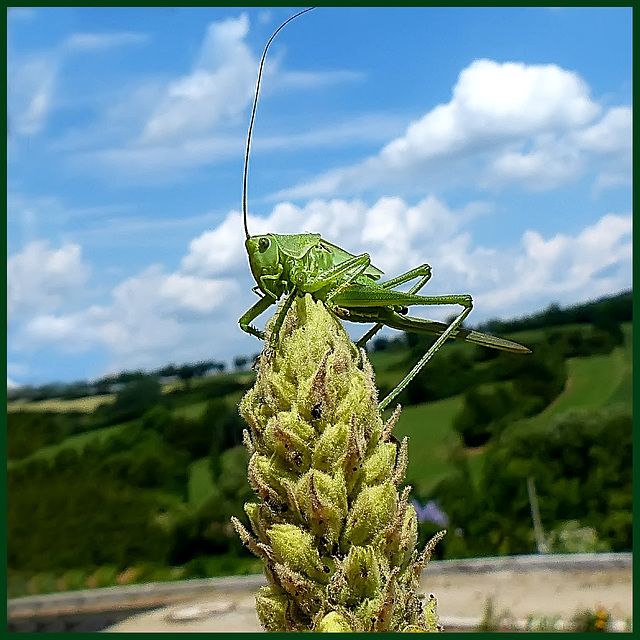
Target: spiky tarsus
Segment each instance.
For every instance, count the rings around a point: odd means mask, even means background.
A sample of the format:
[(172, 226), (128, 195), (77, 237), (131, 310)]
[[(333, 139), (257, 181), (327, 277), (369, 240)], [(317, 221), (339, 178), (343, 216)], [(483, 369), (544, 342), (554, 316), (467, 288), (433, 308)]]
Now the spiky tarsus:
[(262, 588), (257, 597), (257, 613), (266, 631), (438, 631), (435, 597), (417, 596), (420, 574), (443, 531), (432, 539), (422, 552), (417, 552), (417, 518), (413, 506), (408, 503), (409, 487), (399, 492), (407, 464), (407, 441), (400, 443), (390, 434), (399, 414), (399, 410), (384, 424), (379, 413), (373, 371), (363, 350), (359, 353), (339, 321), (309, 295), (296, 299), (280, 331), (277, 348), (269, 348), (269, 330), (267, 326), (267, 347), (260, 359), (256, 385), (244, 396), (239, 409), (251, 428), (244, 440), (251, 453), (248, 478), (261, 501), (244, 505), (253, 530), (252, 536), (235, 517), (234, 525), (245, 545), (264, 561), (269, 586)]

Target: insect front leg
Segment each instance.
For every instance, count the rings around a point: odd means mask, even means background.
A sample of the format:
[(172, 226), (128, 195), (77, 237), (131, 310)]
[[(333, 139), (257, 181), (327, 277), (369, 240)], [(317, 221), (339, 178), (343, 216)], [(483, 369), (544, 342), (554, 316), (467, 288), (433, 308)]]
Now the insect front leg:
[[(388, 289), (407, 282), (418, 277), (421, 279), (409, 289), (408, 293), (413, 294), (417, 293), (428, 281), (431, 278), (432, 272), (430, 265), (425, 263), (417, 267), (388, 281), (379, 284), (380, 287)], [(357, 341), (356, 346), (359, 348), (364, 348), (366, 344), (385, 324), (381, 322), (375, 325)]]
[(265, 354), (268, 361), (273, 355), (279, 339), (279, 333), (287, 313), (292, 305), (297, 293), (296, 289), (294, 289), (280, 306), (275, 320), (270, 332), (270, 338), (268, 343), (265, 347)]
[(239, 320), (239, 325), (242, 330), (263, 340), (265, 339), (265, 333), (250, 324), (251, 322), (275, 303), (275, 299), (269, 296), (264, 296), (249, 309)]

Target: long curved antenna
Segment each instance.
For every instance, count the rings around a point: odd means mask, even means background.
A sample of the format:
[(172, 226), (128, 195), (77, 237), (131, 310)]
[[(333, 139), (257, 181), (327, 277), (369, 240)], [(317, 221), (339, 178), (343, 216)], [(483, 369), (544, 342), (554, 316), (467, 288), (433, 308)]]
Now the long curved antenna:
[(316, 7), (310, 7), (294, 15), (284, 22), (273, 34), (269, 40), (265, 48), (261, 59), (250, 122), (248, 132), (244, 164), (243, 187), (242, 206), (244, 227), (246, 238), (251, 237), (248, 230), (247, 199), (248, 166), (250, 147), (253, 127), (257, 105), (263, 69), (268, 49), (275, 37), (284, 26), (299, 16), (315, 8)]

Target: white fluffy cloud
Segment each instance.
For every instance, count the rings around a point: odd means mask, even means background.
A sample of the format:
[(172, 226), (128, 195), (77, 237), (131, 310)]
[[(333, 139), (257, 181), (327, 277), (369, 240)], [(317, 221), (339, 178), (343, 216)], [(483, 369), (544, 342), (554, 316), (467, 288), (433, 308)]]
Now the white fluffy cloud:
[(209, 132), (212, 126), (223, 119), (233, 118), (243, 112), (252, 97), (257, 62), (244, 40), (248, 32), (249, 22), (246, 13), (237, 18), (209, 24), (200, 52), (190, 73), (169, 83), (162, 98), (146, 123), (140, 140), (142, 144), (165, 143)]
[(493, 187), (515, 182), (534, 189), (552, 188), (578, 176), (591, 164), (605, 172), (610, 162), (630, 167), (631, 110), (626, 107), (612, 107), (602, 115), (603, 108), (591, 98), (588, 85), (575, 73), (553, 65), (528, 65), (521, 63), (500, 63), (489, 60), (477, 60), (461, 72), (450, 102), (437, 106), (420, 119), (410, 124), (404, 134), (384, 146), (377, 155), (353, 166), (332, 170), (307, 183), (279, 192), (275, 198), (305, 198), (396, 186), (406, 187), (446, 176), (449, 183)]
[(244, 253), (242, 224), (240, 215), (233, 211), (225, 219), (216, 229), (205, 232), (190, 242), (188, 254), (182, 259), (181, 268), (185, 273), (203, 276), (212, 275), (221, 275), (238, 268), (243, 260)]
[(588, 96), (588, 86), (575, 74), (561, 69), (555, 65), (526, 65), (522, 63), (499, 63), (489, 60), (477, 60), (461, 72), (450, 102), (445, 105), (439, 105), (417, 122), (410, 125), (405, 136), (390, 143), (381, 151), (380, 156), (391, 167), (403, 168), (425, 158), (458, 154), (480, 144), (486, 147), (494, 146), (506, 140), (519, 139), (535, 133), (551, 132), (584, 125), (597, 115), (599, 108)]
[(36, 241), (27, 245), (21, 252), (9, 257), (7, 261), (7, 301), (8, 315), (9, 319), (22, 314), (53, 310), (59, 307), (73, 295), (75, 291), (87, 281), (90, 273), (89, 267), (83, 262), (81, 247), (76, 244), (66, 244), (58, 249), (51, 249), (48, 241)]
[(55, 345), (63, 352), (78, 352), (98, 346), (105, 347), (119, 366), (151, 366), (165, 362), (183, 347), (187, 350), (200, 350), (202, 342), (194, 338), (193, 328), (206, 321), (210, 326), (215, 322), (226, 299), (235, 294), (236, 286), (232, 280), (200, 278), (179, 273), (166, 273), (158, 266), (152, 266), (135, 276), (124, 280), (112, 290), (110, 304), (93, 305), (74, 313), (44, 313), (35, 315), (26, 323), (18, 338), (18, 344), (33, 346)]
[[(258, 61), (245, 41), (249, 28), (249, 19), (244, 12), (237, 20), (232, 18), (209, 24), (198, 55), (190, 72), (169, 82), (150, 116), (136, 145), (151, 146), (177, 143), (184, 148), (186, 141), (202, 140), (202, 135), (210, 135), (219, 125), (235, 121), (237, 117), (244, 114), (254, 95)], [(342, 82), (353, 82), (362, 79), (362, 74), (346, 71), (334, 71), (322, 73), (282, 72), (275, 79), (270, 89), (305, 88)], [(269, 63), (266, 68), (268, 74), (278, 63)], [(213, 156), (212, 149), (208, 149), (209, 157)], [(206, 155), (200, 154), (201, 161)]]
[[(374, 264), (393, 277), (426, 261), (433, 265), (433, 277), (421, 292), (425, 295), (471, 293), (476, 306), (469, 322), (539, 310), (553, 299), (565, 305), (631, 287), (632, 214), (607, 214), (575, 235), (561, 234), (546, 237), (534, 230), (525, 231), (519, 244), (506, 251), (476, 244), (468, 230), (471, 219), (492, 213), (489, 205), (479, 201), (455, 210), (431, 195), (412, 205), (400, 198), (384, 197), (370, 205), (360, 200), (314, 200), (302, 208), (286, 202), (276, 205), (267, 219), (250, 218), (250, 233), (322, 231), (324, 237), (355, 254), (368, 251)], [(193, 361), (210, 357), (231, 359), (236, 355), (258, 352), (261, 343), (241, 333), (236, 320), (256, 299), (244, 249), (239, 214), (233, 211), (217, 228), (194, 239), (178, 270), (168, 273), (160, 266), (151, 266), (115, 286), (106, 304), (89, 304), (74, 313), (60, 306), (64, 290), (86, 287), (87, 269), (82, 263), (80, 247), (70, 245), (55, 250), (40, 242), (8, 260), (11, 307), (32, 311), (18, 331), (12, 346), (23, 351), (50, 346), (62, 352), (81, 352), (100, 346), (110, 355), (110, 369), (154, 368), (169, 362)], [(441, 320), (451, 315), (452, 307), (430, 307), (411, 310), (414, 314)], [(260, 326), (269, 316), (268, 312), (256, 322)], [(354, 334), (362, 332), (360, 327), (353, 327)]]
[(574, 236), (559, 233), (547, 239), (535, 231), (526, 231), (521, 239), (520, 246), (506, 257), (498, 260), (501, 277), (491, 288), (481, 292), (478, 301), (488, 309), (498, 310), (506, 305), (518, 303), (532, 311), (551, 299), (563, 305), (597, 297), (631, 287), (632, 241), (632, 214), (606, 214), (593, 224), (586, 227)]
[[(245, 148), (247, 111), (253, 100), (259, 59), (245, 41), (249, 31), (249, 18), (244, 12), (238, 17), (207, 24), (201, 45), (190, 67), (182, 74), (159, 84), (146, 80), (138, 87), (130, 88), (123, 99), (107, 109), (105, 130), (114, 125), (117, 142), (102, 140), (96, 149), (80, 151), (71, 162), (79, 169), (95, 168), (96, 163), (121, 182), (140, 184), (179, 182), (194, 168), (237, 157)], [(256, 143), (255, 148), (276, 149), (333, 146), (363, 139), (380, 141), (388, 139), (389, 131), (399, 131), (398, 119), (382, 113), (372, 116), (353, 118), (300, 134), (263, 136)], [(336, 70), (305, 72), (282, 69), (282, 57), (274, 56), (265, 63), (263, 85), (268, 92), (302, 91), (342, 83), (358, 83), (365, 77), (362, 73), (346, 70)], [(72, 137), (66, 141), (66, 148), (73, 148), (79, 141)], [(123, 121), (130, 130), (123, 136)]]

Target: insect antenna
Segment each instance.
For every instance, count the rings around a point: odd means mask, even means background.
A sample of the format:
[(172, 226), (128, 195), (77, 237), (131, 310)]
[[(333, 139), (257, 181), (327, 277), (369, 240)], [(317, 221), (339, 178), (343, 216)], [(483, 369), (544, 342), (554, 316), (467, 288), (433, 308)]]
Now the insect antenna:
[(248, 166), (251, 140), (260, 87), (264, 65), (269, 47), (276, 36), (284, 26), (299, 16), (315, 8), (316, 7), (310, 7), (294, 15), (281, 24), (279, 28), (275, 31), (267, 43), (262, 56), (259, 68), (258, 77), (248, 132), (244, 164), (242, 204), (244, 228), (246, 237), (250, 237), (248, 228), (247, 199)]

